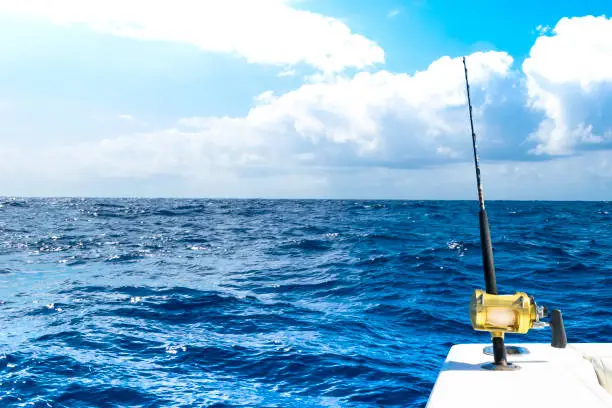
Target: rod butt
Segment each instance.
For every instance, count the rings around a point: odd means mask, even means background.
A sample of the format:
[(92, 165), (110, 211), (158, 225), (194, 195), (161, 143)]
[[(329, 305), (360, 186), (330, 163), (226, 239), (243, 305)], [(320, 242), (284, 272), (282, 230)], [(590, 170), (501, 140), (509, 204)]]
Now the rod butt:
[(567, 338), (565, 330), (562, 316), (561, 311), (557, 309), (553, 309), (551, 312), (551, 318), (550, 325), (552, 332), (552, 337), (551, 346), (557, 348), (565, 348), (567, 345)]

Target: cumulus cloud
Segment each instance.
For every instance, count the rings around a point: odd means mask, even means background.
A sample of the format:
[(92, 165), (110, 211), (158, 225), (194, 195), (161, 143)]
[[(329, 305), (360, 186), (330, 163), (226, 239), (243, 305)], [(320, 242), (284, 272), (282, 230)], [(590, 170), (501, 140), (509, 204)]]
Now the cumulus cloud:
[(0, 13), (41, 18), (61, 25), (84, 24), (97, 32), (141, 40), (177, 42), (191, 44), (205, 51), (235, 54), (252, 63), (279, 65), (293, 65), (303, 63), (325, 72), (339, 72), (349, 67), (361, 69), (374, 64), (384, 62), (384, 52), (380, 46), (361, 35), (353, 33), (343, 22), (323, 15), (293, 8), (287, 0), (132, 0), (128, 1), (118, 0), (53, 0), (0, 0)]
[[(434, 62), (424, 71), (411, 75), (381, 71), (374, 73), (361, 72), (352, 77), (338, 76), (323, 82), (305, 84), (293, 91), (277, 96), (269, 91), (256, 97), (256, 104), (244, 118), (184, 118), (179, 124), (193, 128), (204, 137), (238, 145), (242, 148), (249, 146), (252, 153), (267, 163), (291, 160), (319, 165), (370, 165), (396, 167), (411, 167), (460, 158), (469, 151), (465, 89), (461, 60), (444, 57)], [(473, 86), (486, 90), (485, 85), (504, 80), (509, 74), (512, 58), (504, 52), (474, 53), (469, 59)], [(495, 97), (485, 92), (476, 98), (478, 116), (484, 116), (487, 106), (494, 104)]]
[[(245, 117), (197, 117), (180, 119), (173, 129), (106, 139), (100, 142), (53, 148), (30, 156), (40, 163), (53, 161), (53, 168), (65, 174), (103, 174), (114, 177), (150, 177), (158, 175), (179, 175), (198, 178), (206, 175), (212, 179), (218, 172), (245, 175), (291, 172), (297, 168), (368, 167), (411, 168), (469, 158), (469, 138), (463, 72), (460, 58), (444, 57), (434, 62), (425, 70), (412, 75), (381, 71), (374, 73), (361, 72), (353, 76), (336, 76), (324, 82), (308, 83), (293, 91), (280, 95), (267, 91), (257, 96), (251, 109)], [(474, 89), (483, 90), (475, 98), (476, 115), (486, 117), (488, 106), (495, 106), (495, 96), (484, 91), (497, 81), (504, 81), (510, 74), (512, 58), (504, 52), (473, 53), (469, 58), (471, 79)], [(28, 167), (28, 164), (13, 163), (9, 167)]]
[[(248, 0), (155, 2), (87, 2), (63, 0), (52, 3), (30, 0), (0, 3), (0, 11), (23, 14), (63, 24), (84, 24), (101, 33), (146, 40), (172, 41), (192, 44), (206, 51), (238, 54), (251, 62), (278, 65), (284, 70), (279, 76), (295, 75), (295, 64), (308, 64), (319, 71), (296, 89), (282, 93), (269, 90), (254, 97), (251, 107), (244, 116), (207, 116), (179, 118), (172, 127), (74, 144), (55, 143), (26, 149), (6, 144), (0, 147), (0, 175), (6, 183), (44, 178), (46, 186), (63, 181), (73, 187), (67, 194), (85, 190), (101, 196), (122, 186), (116, 194), (123, 195), (136, 185), (135, 195), (311, 196), (346, 197), (406, 196), (393, 191), (413, 191), (412, 198), (466, 197), (461, 191), (474, 192), (468, 117), (461, 58), (441, 57), (424, 70), (412, 74), (362, 69), (383, 60), (383, 51), (374, 42), (354, 33), (338, 20), (292, 8), (285, 0), (246, 1)], [(518, 185), (533, 198), (544, 198), (562, 183), (573, 184), (578, 192), (587, 178), (610, 188), (612, 175), (605, 153), (586, 151), (612, 144), (612, 71), (607, 69), (612, 61), (612, 23), (608, 18), (562, 19), (552, 30), (539, 27), (540, 34), (522, 67), (513, 68), (513, 58), (505, 52), (478, 52), (468, 56), (476, 129), (486, 172), (487, 191), (498, 197), (519, 198)], [(127, 125), (134, 119), (129, 114), (114, 115)], [(570, 177), (562, 176), (566, 167), (577, 171)], [(154, 180), (166, 180), (162, 187), (155, 187)], [(558, 155), (575, 156), (550, 160)], [(353, 194), (362, 187), (365, 194)]]
[(523, 65), (523, 70), (526, 77), (529, 105), (544, 113), (546, 117), (530, 137), (536, 144), (533, 153), (544, 155), (566, 155), (582, 149), (608, 147), (612, 142), (612, 55), (612, 18), (587, 16), (578, 18), (564, 18), (560, 20), (549, 35), (542, 35), (536, 41)]

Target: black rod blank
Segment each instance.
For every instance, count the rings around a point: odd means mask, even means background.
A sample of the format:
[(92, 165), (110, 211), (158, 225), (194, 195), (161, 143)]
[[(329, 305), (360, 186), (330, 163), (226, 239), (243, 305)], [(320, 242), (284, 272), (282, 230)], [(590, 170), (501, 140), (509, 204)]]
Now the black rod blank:
[(493, 254), (489, 223), (484, 203), (484, 195), (481, 180), (479, 161), (477, 150), (476, 135), (474, 129), (470, 93), (470, 89), (468, 79), (468, 74), (465, 57), (463, 57), (463, 61), (465, 76), (469, 113), (472, 141), (478, 193), (479, 207), (480, 208), (479, 215), (480, 235), (486, 292), (490, 294), (498, 294), (497, 289)]

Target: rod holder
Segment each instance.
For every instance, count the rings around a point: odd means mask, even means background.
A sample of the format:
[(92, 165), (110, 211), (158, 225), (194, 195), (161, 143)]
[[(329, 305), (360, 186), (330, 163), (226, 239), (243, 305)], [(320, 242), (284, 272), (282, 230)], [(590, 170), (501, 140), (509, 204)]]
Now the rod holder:
[(508, 365), (507, 359), (506, 350), (503, 337), (493, 337), (492, 342), (493, 342), (493, 346), (494, 364), (499, 365)]

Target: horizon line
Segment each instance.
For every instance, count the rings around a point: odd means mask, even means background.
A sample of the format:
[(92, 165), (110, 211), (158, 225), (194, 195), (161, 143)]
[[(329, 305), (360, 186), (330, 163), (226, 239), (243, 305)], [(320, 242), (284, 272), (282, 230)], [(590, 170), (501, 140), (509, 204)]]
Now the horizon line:
[[(477, 198), (472, 199), (434, 198), (349, 198), (315, 197), (311, 198), (269, 197), (249, 197), (227, 196), (213, 196), (209, 197), (201, 196), (92, 196), (37, 196), (33, 195), (15, 196), (10, 195), (6, 196), (0, 195), (0, 199), (7, 201), (22, 199), (111, 199), (125, 200), (127, 199), (142, 200), (239, 200), (243, 201), (250, 200), (285, 201), (445, 201), (478, 202)], [(488, 199), (484, 202), (571, 202), (599, 202), (606, 203), (612, 201), (612, 199), (542, 199)]]

